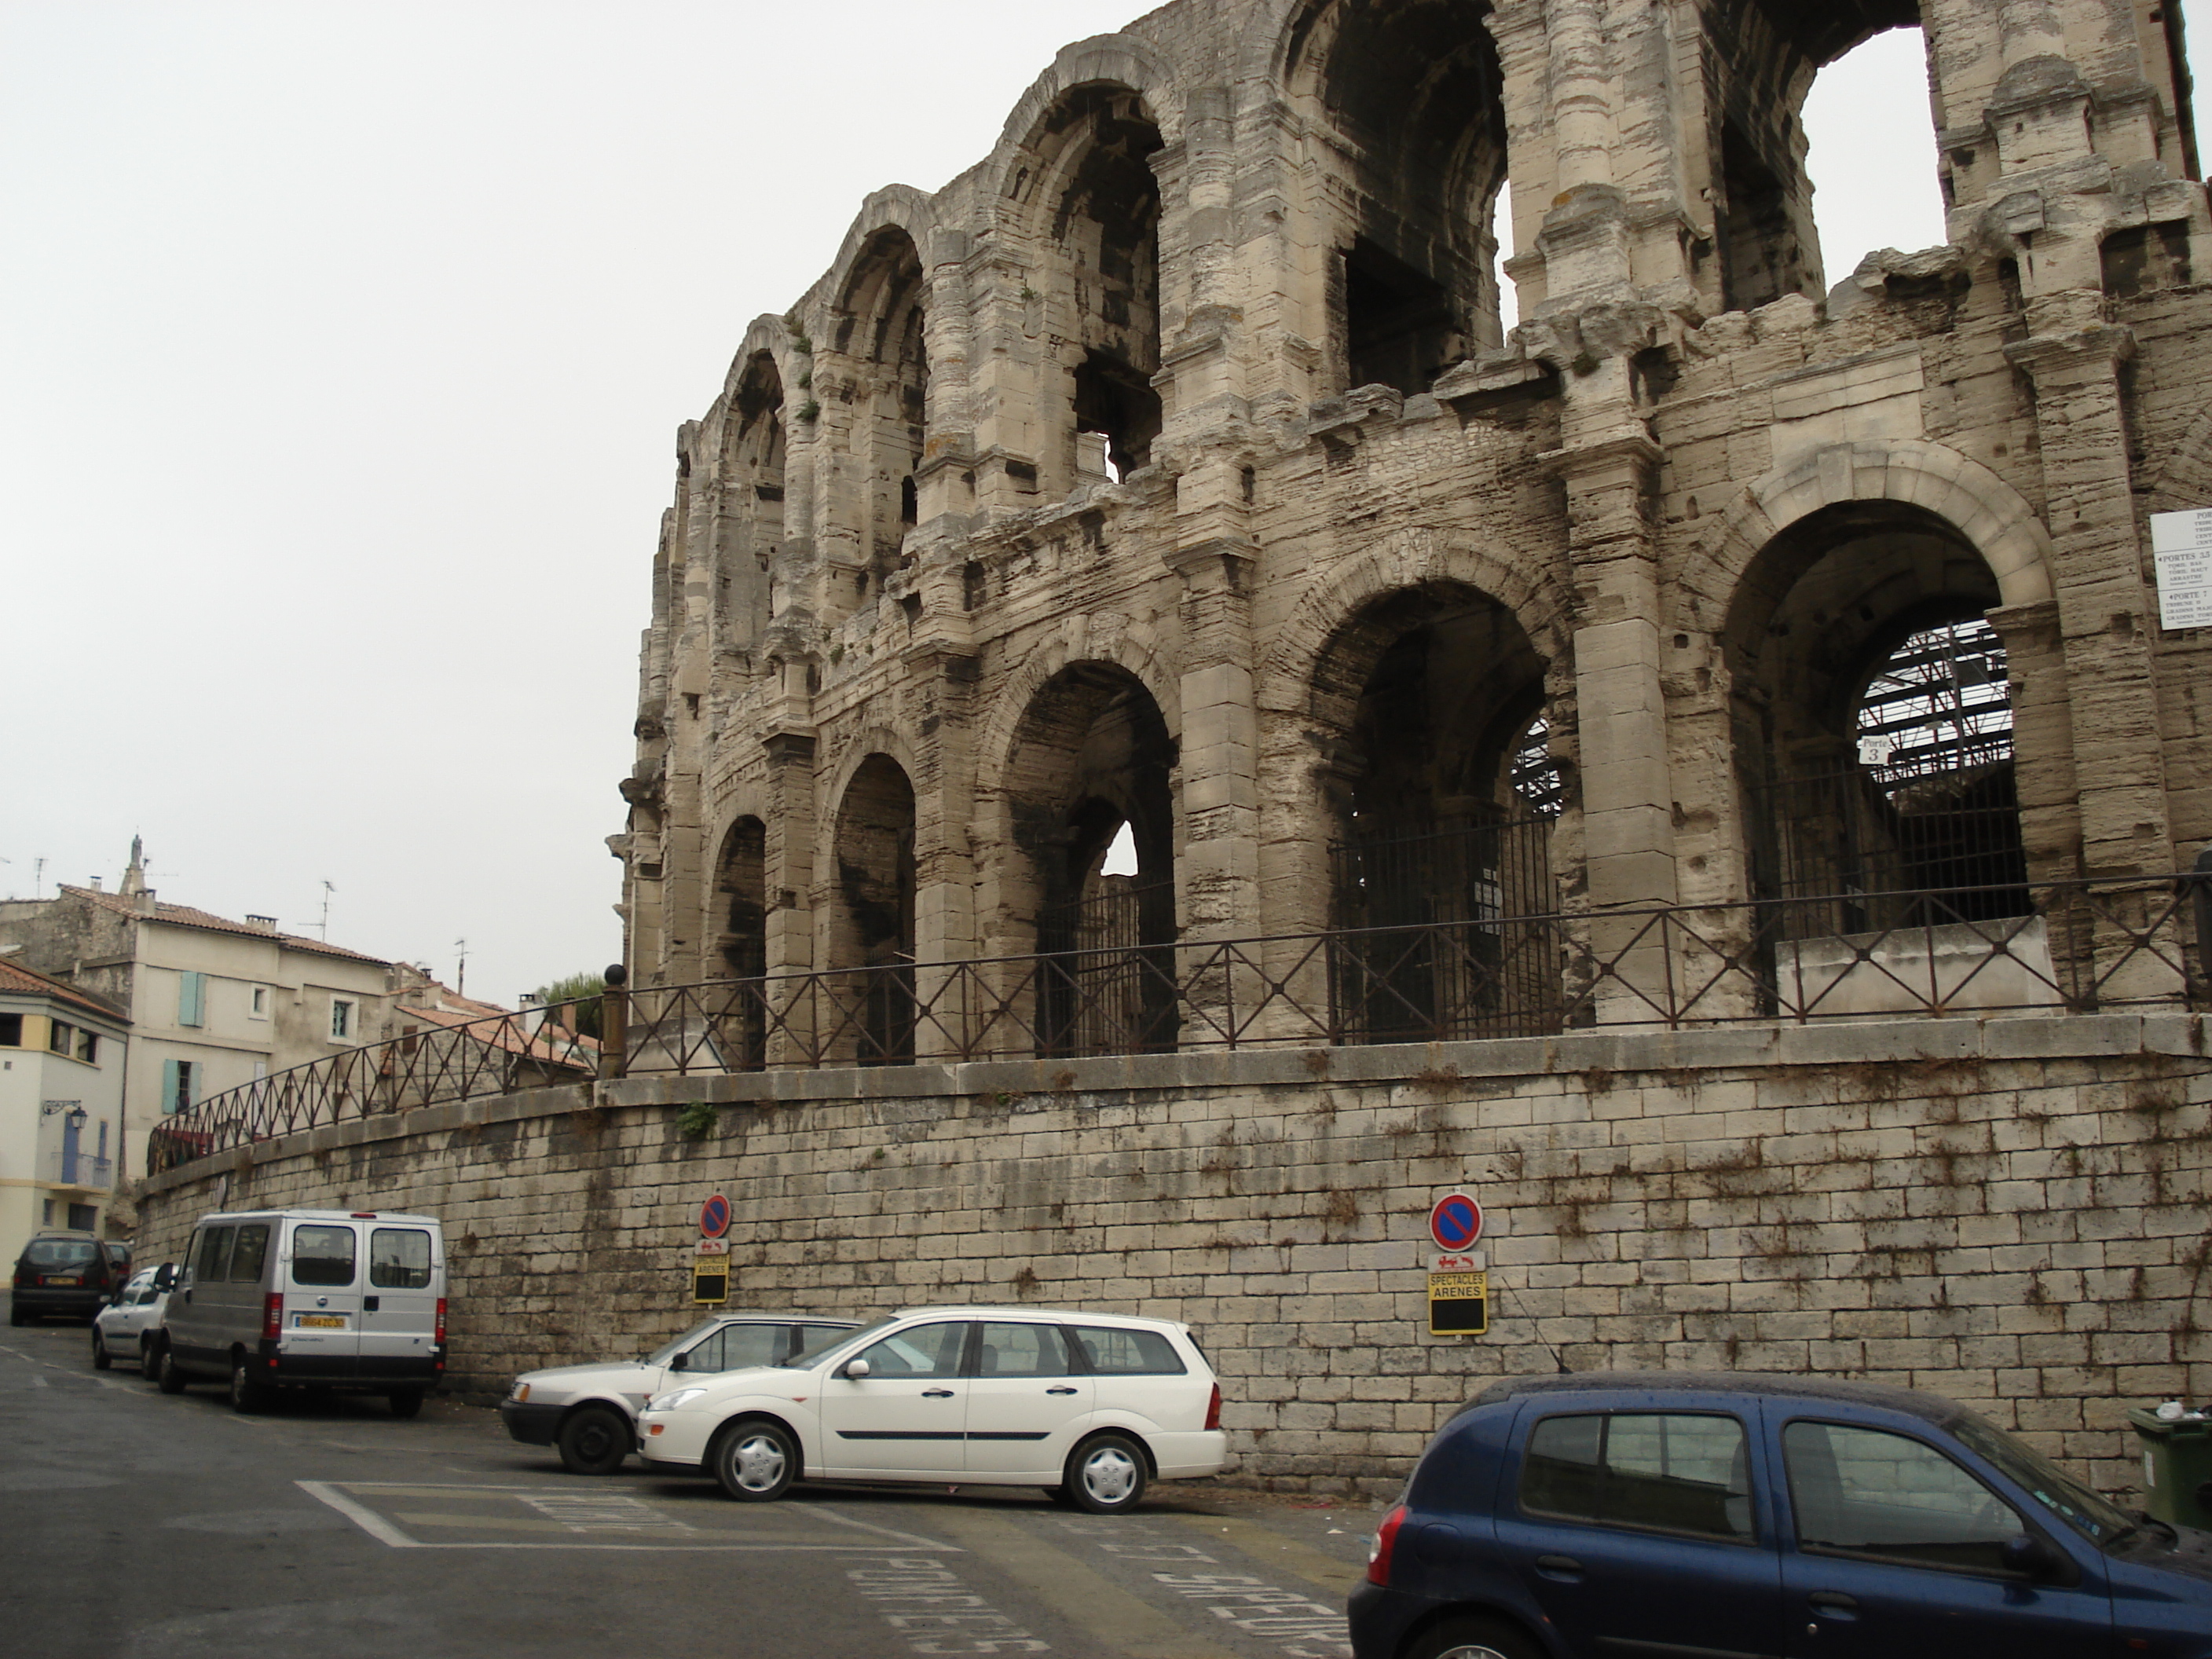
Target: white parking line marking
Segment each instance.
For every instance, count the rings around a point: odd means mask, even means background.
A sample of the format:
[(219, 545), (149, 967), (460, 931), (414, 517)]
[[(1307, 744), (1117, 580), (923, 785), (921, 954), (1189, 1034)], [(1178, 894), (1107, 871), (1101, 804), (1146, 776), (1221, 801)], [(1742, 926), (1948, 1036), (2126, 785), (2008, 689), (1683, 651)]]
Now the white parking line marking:
[[(295, 1485), (360, 1525), (369, 1534), (392, 1547), (448, 1549), (568, 1549), (824, 1553), (848, 1553), (883, 1546), (814, 1541), (752, 1534), (672, 1520), (637, 1499), (563, 1493), (544, 1486), (300, 1481)], [(489, 1532), (557, 1526), (590, 1534), (659, 1533), (700, 1540), (631, 1542), (589, 1534), (559, 1542), (476, 1540), (434, 1541), (411, 1537), (398, 1522), (422, 1526), (473, 1528)], [(372, 1500), (404, 1498), (451, 1500), (504, 1498), (556, 1518), (525, 1523), (493, 1516), (447, 1512), (432, 1516), (390, 1516), (371, 1508), (362, 1498)], [(814, 1504), (788, 1504), (785, 1510), (889, 1540), (903, 1548), (943, 1553), (962, 1553), (957, 1547), (864, 1522)], [(607, 1516), (604, 1522), (590, 1522), (572, 1528), (563, 1510), (579, 1504)]]
[(915, 1652), (927, 1655), (1040, 1653), (1052, 1650), (1049, 1646), (971, 1591), (934, 1557), (890, 1557), (864, 1562), (848, 1569), (848, 1577)]
[(394, 1548), (425, 1547), (385, 1522), (381, 1516), (349, 1499), (327, 1483), (310, 1481), (295, 1482), (304, 1491), (355, 1522), (372, 1536)]
[(1252, 1576), (1221, 1573), (1180, 1575), (1154, 1572), (1153, 1579), (1187, 1598), (1211, 1603), (1209, 1611), (1250, 1636), (1280, 1645), (1292, 1659), (1352, 1659), (1346, 1613), (1295, 1589), (1281, 1589)]

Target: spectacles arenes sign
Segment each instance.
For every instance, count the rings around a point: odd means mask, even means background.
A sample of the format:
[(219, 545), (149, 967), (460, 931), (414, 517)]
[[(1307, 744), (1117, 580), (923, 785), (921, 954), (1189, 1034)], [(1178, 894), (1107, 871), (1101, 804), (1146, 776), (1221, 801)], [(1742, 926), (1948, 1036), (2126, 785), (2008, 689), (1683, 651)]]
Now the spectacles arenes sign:
[(1432, 1240), (1444, 1254), (1427, 1277), (1430, 1334), (1441, 1336), (1477, 1336), (1487, 1334), (1488, 1282), (1480, 1255), (1468, 1254), (1481, 1237), (1485, 1219), (1480, 1203), (1470, 1195), (1455, 1191), (1438, 1199), (1430, 1212), (1429, 1228)]

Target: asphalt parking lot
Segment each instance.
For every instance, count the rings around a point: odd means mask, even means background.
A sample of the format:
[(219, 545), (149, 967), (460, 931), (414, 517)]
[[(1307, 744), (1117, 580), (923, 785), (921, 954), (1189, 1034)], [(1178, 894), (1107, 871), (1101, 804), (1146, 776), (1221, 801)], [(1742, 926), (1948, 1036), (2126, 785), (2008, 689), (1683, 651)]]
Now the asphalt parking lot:
[(414, 1422), (397, 1422), (374, 1396), (290, 1396), (268, 1415), (238, 1416), (213, 1385), (167, 1398), (129, 1371), (94, 1372), (82, 1324), (12, 1328), (0, 1346), (0, 1603), (12, 1650), (88, 1659), (170, 1659), (303, 1644), (322, 1656), (621, 1656), (708, 1642), (722, 1651), (823, 1655), (1057, 1653), (1083, 1659), (1343, 1659), (1343, 1597), (1359, 1577), (1377, 1507), (1247, 1494), (1204, 1483), (1162, 1484), (1133, 1515), (1102, 1518), (1071, 1513), (1027, 1491), (802, 1487), (780, 1504), (739, 1505), (708, 1481), (626, 1470), (600, 1480), (566, 1475), (551, 1453), (510, 1441), (493, 1412), (434, 1398)]

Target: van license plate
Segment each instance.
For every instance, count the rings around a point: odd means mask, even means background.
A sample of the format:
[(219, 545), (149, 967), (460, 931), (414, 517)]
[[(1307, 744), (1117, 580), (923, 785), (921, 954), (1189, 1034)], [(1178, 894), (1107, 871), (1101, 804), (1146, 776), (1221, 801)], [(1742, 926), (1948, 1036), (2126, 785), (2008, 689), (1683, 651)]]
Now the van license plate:
[(347, 1322), (344, 1316), (317, 1315), (302, 1315), (298, 1316), (296, 1323), (299, 1328), (308, 1328), (345, 1329)]

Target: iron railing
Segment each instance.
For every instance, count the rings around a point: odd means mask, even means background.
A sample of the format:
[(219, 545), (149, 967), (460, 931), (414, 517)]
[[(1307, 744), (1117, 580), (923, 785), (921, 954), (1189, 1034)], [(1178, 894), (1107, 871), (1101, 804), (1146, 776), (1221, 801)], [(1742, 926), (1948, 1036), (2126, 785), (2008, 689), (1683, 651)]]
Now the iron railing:
[[(2035, 885), (2025, 915), (1982, 915), (1988, 894), (1961, 889), (1910, 896), (1909, 920), (1852, 934), (1807, 933), (1807, 915), (1833, 916), (1834, 895), (1707, 907), (1653, 908), (1496, 919), (793, 974), (607, 992), (627, 1040), (602, 1056), (517, 1014), (404, 1037), (341, 1054), (211, 1097), (154, 1131), (150, 1170), (301, 1129), (574, 1079), (595, 1057), (602, 1075), (695, 1075), (783, 1067), (1048, 1058), (1067, 1053), (1066, 1018), (1094, 996), (1112, 999), (1090, 1030), (1121, 1033), (1115, 1054), (1160, 1047), (1146, 1024), (1115, 1025), (1106, 1013), (1130, 1006), (1128, 980), (1138, 981), (1138, 1006), (1166, 1009), (1180, 1050), (1279, 1048), (1611, 1030), (2204, 1007), (2203, 951), (2212, 871), (2202, 874)], [(1395, 972), (1391, 955), (1424, 964), (1419, 975)], [(1540, 968), (1546, 994), (1521, 995)], [(1110, 957), (1115, 977), (1103, 976), (1091, 956)]]

